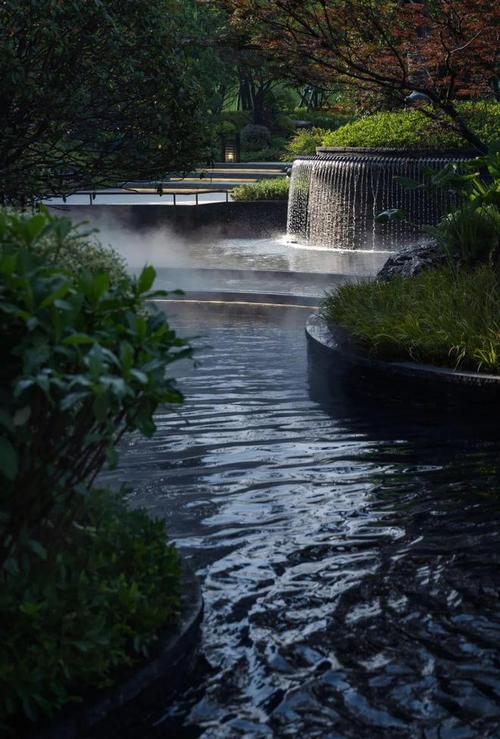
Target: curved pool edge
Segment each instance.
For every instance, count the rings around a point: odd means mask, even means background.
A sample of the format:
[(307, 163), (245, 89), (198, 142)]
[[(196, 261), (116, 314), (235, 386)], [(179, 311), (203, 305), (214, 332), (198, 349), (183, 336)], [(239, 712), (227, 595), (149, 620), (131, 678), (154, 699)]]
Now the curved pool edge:
[(392, 362), (378, 359), (361, 352), (347, 331), (327, 323), (319, 314), (315, 313), (308, 317), (305, 330), (308, 342), (328, 357), (341, 362), (344, 366), (360, 370), (388, 381), (401, 381), (436, 389), (465, 390), (476, 395), (478, 400), (500, 400), (500, 376), (451, 369), (413, 362)]
[(30, 739), (80, 739), (91, 731), (99, 731), (101, 724), (111, 721), (114, 730), (118, 731), (121, 723), (126, 722), (129, 712), (135, 710), (137, 704), (153, 705), (159, 689), (164, 700), (166, 695), (174, 693), (181, 683), (188, 681), (196, 666), (197, 647), (199, 647), (204, 607), (200, 580), (183, 558), (181, 582), (182, 589), (180, 618), (174, 627), (160, 637), (159, 647), (152, 658), (134, 668), (127, 670), (127, 677), (110, 688), (97, 691), (95, 695), (76, 707), (66, 706), (50, 725), (30, 733)]

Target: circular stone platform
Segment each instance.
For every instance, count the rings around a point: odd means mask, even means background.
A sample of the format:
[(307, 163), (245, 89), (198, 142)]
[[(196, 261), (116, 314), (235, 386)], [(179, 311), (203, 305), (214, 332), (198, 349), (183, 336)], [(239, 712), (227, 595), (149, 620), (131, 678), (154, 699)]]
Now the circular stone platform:
[(307, 321), (306, 333), (309, 344), (334, 361), (337, 367), (351, 372), (356, 371), (366, 377), (381, 380), (393, 386), (394, 383), (419, 385), (429, 391), (441, 392), (444, 390), (465, 391), (472, 397), (479, 401), (500, 401), (500, 376), (496, 375), (457, 370), (412, 362), (386, 361), (372, 357), (366, 353), (346, 330), (328, 323), (319, 314), (312, 314)]

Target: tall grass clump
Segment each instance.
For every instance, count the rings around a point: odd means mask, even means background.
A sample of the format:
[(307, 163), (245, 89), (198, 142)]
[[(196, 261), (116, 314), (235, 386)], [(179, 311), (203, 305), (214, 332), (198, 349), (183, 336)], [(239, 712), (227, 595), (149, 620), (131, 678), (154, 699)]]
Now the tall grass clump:
[(425, 271), (411, 279), (398, 276), (387, 282), (366, 282), (344, 285), (325, 299), (321, 313), (325, 319), (346, 329), (371, 355), (388, 360), (409, 360), (460, 369), (491, 373), (500, 373), (500, 281), (497, 271), (488, 265), (482, 265), (471, 271), (457, 271), (451, 267)]

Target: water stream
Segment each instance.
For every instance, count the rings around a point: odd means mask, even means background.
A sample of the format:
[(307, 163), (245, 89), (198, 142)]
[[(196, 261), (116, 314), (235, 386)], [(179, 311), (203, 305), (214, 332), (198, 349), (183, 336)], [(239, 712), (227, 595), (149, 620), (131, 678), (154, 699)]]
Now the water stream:
[(436, 739), (497, 737), (500, 724), (500, 445), (496, 420), (485, 413), (480, 421), (448, 415), (445, 408), (391, 404), (350, 395), (308, 359), (304, 330), (307, 309), (233, 305), (175, 304), (166, 307), (172, 323), (183, 336), (197, 336), (196, 366), (186, 362), (175, 371), (187, 401), (179, 412), (161, 410), (157, 415), (158, 433), (150, 441), (133, 434), (126, 441), (113, 480), (131, 484), (130, 503), (164, 519), (170, 535), (201, 576), (206, 607), (201, 650), (209, 664), (191, 690), (179, 695), (174, 707), (159, 705), (120, 733), (120, 737), (202, 737), (206, 739), (260, 738), (421, 737)]

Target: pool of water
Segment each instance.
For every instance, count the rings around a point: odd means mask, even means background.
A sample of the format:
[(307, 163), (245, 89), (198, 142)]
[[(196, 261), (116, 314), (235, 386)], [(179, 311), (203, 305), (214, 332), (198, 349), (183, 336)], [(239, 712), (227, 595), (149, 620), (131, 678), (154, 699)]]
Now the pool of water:
[(179, 411), (160, 410), (157, 415), (158, 432), (151, 441), (132, 434), (123, 446), (120, 466), (110, 477), (131, 484), (130, 502), (165, 520), (169, 534), (202, 578), (206, 609), (201, 650), (209, 666), (171, 708), (158, 705), (152, 713), (137, 717), (137, 725), (122, 736), (202, 737), (206, 739), (278, 737), (421, 737), (439, 739), (500, 736), (500, 444), (493, 420), (486, 413), (479, 423), (435, 407), (426, 409), (359, 398), (325, 377), (308, 355), (304, 333), (307, 310), (235, 305), (177, 304), (167, 307), (171, 322), (183, 336), (196, 336), (196, 365), (185, 362), (174, 371), (187, 400)]

